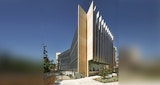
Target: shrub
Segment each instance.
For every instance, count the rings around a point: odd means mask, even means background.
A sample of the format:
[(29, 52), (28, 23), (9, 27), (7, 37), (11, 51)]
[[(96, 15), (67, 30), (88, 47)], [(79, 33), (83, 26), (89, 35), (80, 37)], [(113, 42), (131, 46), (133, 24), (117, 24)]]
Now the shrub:
[(99, 70), (99, 75), (103, 77), (105, 80), (105, 76), (107, 76), (110, 72), (111, 74), (111, 70), (110, 69), (102, 68)]

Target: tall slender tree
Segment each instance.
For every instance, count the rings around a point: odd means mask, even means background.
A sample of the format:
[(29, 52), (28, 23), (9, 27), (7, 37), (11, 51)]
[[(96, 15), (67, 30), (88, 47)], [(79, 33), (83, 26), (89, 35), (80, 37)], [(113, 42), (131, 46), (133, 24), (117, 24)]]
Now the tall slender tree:
[(44, 45), (43, 48), (43, 54), (44, 64), (43, 69), (44, 67), (44, 73), (50, 72), (50, 68), (49, 70), (50, 65), (50, 61), (49, 61), (47, 53), (48, 53), (46, 49), (47, 46)]

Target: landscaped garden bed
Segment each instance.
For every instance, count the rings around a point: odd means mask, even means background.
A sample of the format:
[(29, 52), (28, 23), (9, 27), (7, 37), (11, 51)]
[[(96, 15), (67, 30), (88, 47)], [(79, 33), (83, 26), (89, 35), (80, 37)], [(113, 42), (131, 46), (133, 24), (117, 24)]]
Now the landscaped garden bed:
[(116, 76), (117, 77), (105, 78), (102, 77), (98, 78), (93, 79), (95, 80), (103, 83), (107, 83), (116, 82), (118, 81), (118, 77)]

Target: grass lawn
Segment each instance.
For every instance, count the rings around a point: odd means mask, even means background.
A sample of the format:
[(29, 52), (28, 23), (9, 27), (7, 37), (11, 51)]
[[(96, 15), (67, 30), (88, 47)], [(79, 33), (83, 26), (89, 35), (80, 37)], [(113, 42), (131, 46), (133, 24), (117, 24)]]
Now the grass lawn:
[(118, 77), (106, 78), (104, 78), (100, 77), (102, 78), (95, 78), (94, 80), (104, 83), (106, 83), (117, 82), (118, 81)]

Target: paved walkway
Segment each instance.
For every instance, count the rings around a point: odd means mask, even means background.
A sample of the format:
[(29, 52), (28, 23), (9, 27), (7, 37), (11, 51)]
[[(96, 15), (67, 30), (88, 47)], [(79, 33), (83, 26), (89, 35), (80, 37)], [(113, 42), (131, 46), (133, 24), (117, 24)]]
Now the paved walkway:
[(103, 83), (93, 80), (93, 78), (97, 78), (100, 76), (92, 76), (94, 77), (89, 77), (78, 79), (67, 80), (59, 81), (55, 81), (55, 85), (118, 85), (118, 82), (108, 83)]

